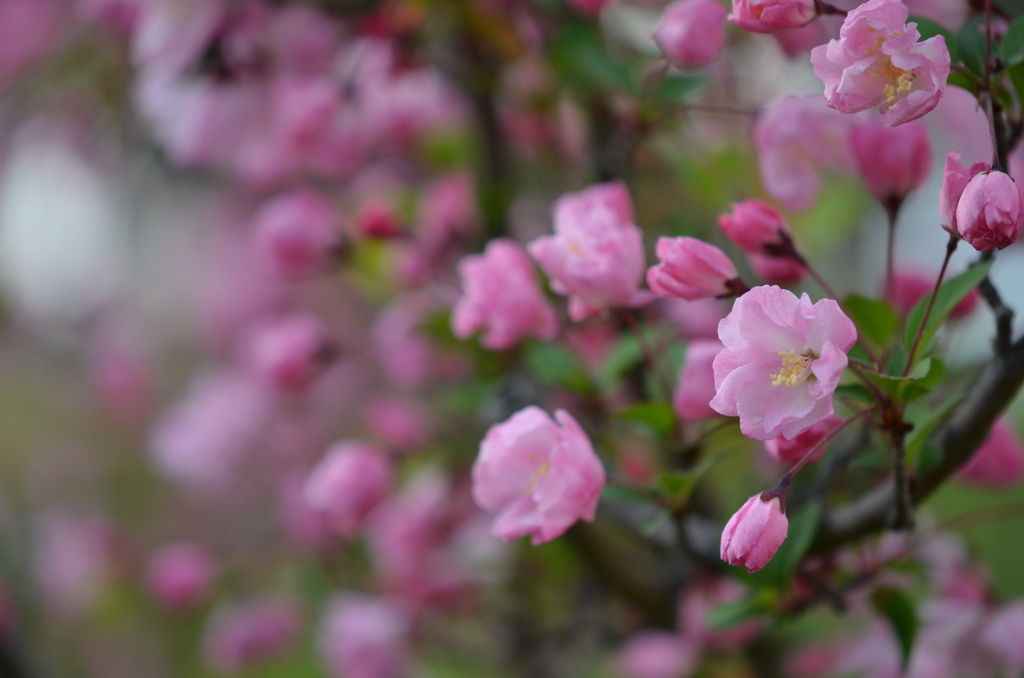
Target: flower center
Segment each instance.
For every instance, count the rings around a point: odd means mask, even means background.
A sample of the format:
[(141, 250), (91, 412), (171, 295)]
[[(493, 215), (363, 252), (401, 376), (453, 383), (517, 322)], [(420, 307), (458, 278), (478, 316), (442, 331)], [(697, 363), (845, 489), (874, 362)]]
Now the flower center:
[[(549, 460), (545, 460), (535, 468), (531, 474), (528, 482), (523, 491), (525, 496), (531, 496), (533, 489), (540, 478), (551, 470), (551, 465)], [(535, 455), (531, 455), (532, 460)]]
[[(890, 109), (899, 95), (911, 91), (915, 81), (915, 76), (913, 72), (892, 65), (892, 56), (881, 54), (881, 48), (887, 37), (880, 34), (877, 38), (877, 44), (874, 50), (880, 57), (877, 62), (878, 71), (869, 74), (885, 81), (883, 92)], [(893, 35), (898, 37), (903, 33), (899, 31), (894, 31)], [(869, 28), (873, 33), (876, 29)]]
[(783, 357), (781, 370), (777, 373), (768, 375), (773, 379), (773, 386), (797, 386), (813, 376), (811, 369), (813, 361), (819, 357), (809, 349), (799, 356), (794, 356), (795, 350), (791, 350), (787, 352), (778, 352)]

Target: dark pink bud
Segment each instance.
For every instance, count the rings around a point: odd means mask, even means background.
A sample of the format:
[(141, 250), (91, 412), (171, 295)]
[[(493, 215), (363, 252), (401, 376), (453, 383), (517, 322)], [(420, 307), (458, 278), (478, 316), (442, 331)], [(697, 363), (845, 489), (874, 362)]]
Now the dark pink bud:
[(976, 163), (969, 169), (960, 162), (960, 153), (950, 152), (947, 156), (943, 174), (942, 185), (939, 192), (939, 207), (941, 224), (943, 228), (958, 237), (956, 218), (957, 207), (961, 197), (971, 178), (982, 171), (989, 171), (989, 166), (984, 163)]
[(1000, 419), (994, 424), (989, 436), (958, 473), (957, 478), (963, 481), (989, 487), (1006, 488), (1016, 485), (1024, 472), (1024, 450), (1019, 437), (1011, 422), (1004, 417)]
[[(786, 464), (794, 464), (799, 461), (816, 446), (835, 431), (845, 421), (842, 417), (832, 416), (819, 422), (803, 433), (790, 440), (782, 436), (765, 442), (765, 448), (769, 455), (777, 461)], [(820, 459), (828, 445), (822, 445), (808, 462), (813, 463)]]
[(164, 546), (151, 557), (147, 565), (146, 582), (150, 591), (160, 604), (169, 611), (176, 612), (193, 608), (209, 595), (215, 572), (215, 566), (209, 554), (201, 547), (195, 544), (182, 542)]
[(851, 134), (851, 146), (858, 170), (874, 196), (884, 204), (899, 202), (909, 193), (923, 185), (928, 177), (931, 166), (932, 152), (926, 127), (922, 123), (912, 122), (901, 126), (897, 129), (877, 123), (855, 127)]
[(664, 238), (658, 240), (656, 251), (660, 263), (650, 268), (647, 273), (647, 281), (654, 293), (663, 297), (677, 297), (692, 301), (698, 299), (726, 296), (732, 292), (730, 282), (738, 279), (738, 273), (729, 258), (718, 248), (695, 238), (688, 237)]
[(784, 218), (770, 205), (760, 200), (750, 199), (734, 204), (730, 214), (719, 216), (718, 223), (729, 238), (742, 249), (751, 253), (763, 253), (766, 247), (781, 245), (784, 241), (783, 236), (789, 234), (789, 228)]
[(1015, 242), (1020, 232), (1024, 218), (1024, 200), (1013, 179), (1002, 171), (982, 172), (971, 179), (961, 197), (956, 209), (956, 227), (961, 236), (978, 251), (986, 251), (996, 248), (1001, 250)]
[(729, 21), (747, 31), (758, 33), (777, 33), (805, 25), (816, 16), (815, 0), (732, 0), (733, 11), (728, 17)]
[(385, 201), (377, 199), (371, 199), (362, 205), (357, 212), (353, 221), (354, 232), (360, 237), (367, 239), (386, 240), (398, 237), (403, 233), (399, 219), (393, 207)]
[(299, 189), (273, 199), (262, 207), (255, 215), (252, 226), (255, 247), (258, 255), (274, 272), (283, 277), (292, 278), (319, 274), (327, 270), (337, 254), (341, 241), (336, 211), (333, 205), (318, 193), (307, 189)]
[(267, 383), (283, 390), (292, 391), (305, 389), (336, 357), (336, 347), (328, 335), (326, 329), (317, 317), (308, 313), (298, 313), (262, 323), (249, 333), (245, 341), (245, 359), (252, 372)]
[(762, 569), (772, 558), (788, 534), (788, 520), (781, 508), (781, 502), (777, 496), (766, 501), (758, 494), (750, 498), (732, 517), (724, 528), (721, 543), (721, 558), (731, 565), (747, 567), (750, 573), (754, 573)]

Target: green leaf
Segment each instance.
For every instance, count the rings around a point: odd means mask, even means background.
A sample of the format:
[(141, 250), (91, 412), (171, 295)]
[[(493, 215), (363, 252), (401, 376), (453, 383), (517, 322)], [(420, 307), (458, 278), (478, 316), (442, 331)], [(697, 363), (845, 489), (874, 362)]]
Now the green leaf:
[(872, 593), (872, 603), (877, 610), (888, 618), (899, 640), (902, 652), (902, 660), (903, 668), (906, 668), (913, 646), (918, 627), (918, 621), (912, 601), (899, 591), (891, 588), (881, 588)]
[(1003, 37), (1000, 50), (1000, 57), (1005, 67), (1011, 67), (1024, 61), (1024, 15), (1014, 20), (1009, 27)]
[(671, 438), (676, 424), (676, 414), (671, 404), (663, 402), (646, 402), (637, 404), (613, 413), (613, 417), (638, 422), (648, 427), (664, 438)]
[(619, 339), (606, 360), (597, 379), (598, 385), (601, 390), (606, 391), (611, 389), (618, 384), (625, 372), (643, 360), (643, 352), (641, 346), (633, 336), (627, 335)]
[[(936, 357), (932, 356), (916, 365), (910, 376), (923, 374), (920, 378), (901, 384), (899, 392), (900, 400), (904, 403), (909, 403), (929, 393), (939, 385), (946, 373), (945, 363)], [(928, 363), (927, 371), (922, 367)]]
[(835, 396), (850, 398), (866, 403), (871, 404), (875, 402), (874, 398), (870, 391), (861, 383), (849, 383), (838, 386), (835, 392)]
[(968, 26), (957, 33), (955, 39), (956, 49), (961, 61), (971, 72), (980, 77), (984, 72), (985, 37), (981, 31), (972, 26)]
[(882, 347), (899, 331), (900, 319), (899, 315), (892, 305), (884, 301), (870, 299), (859, 295), (852, 295), (843, 300), (843, 305), (865, 338), (876, 347)]
[[(977, 82), (968, 74), (960, 72), (951, 73), (947, 80), (947, 85), (959, 87), (968, 91), (973, 94), (977, 94)], [(1011, 79), (1012, 77), (1012, 69), (1011, 71)]]
[(601, 500), (623, 503), (637, 503), (650, 505), (652, 503), (651, 498), (638, 491), (618, 486), (610, 485), (606, 484), (601, 493)]
[(549, 55), (552, 65), (562, 78), (570, 83), (587, 88), (602, 88), (634, 92), (635, 88), (634, 78), (628, 66), (609, 55), (603, 44), (601, 36), (596, 27), (588, 23), (576, 23), (563, 32), (550, 48)]
[(1012, 83), (1018, 95), (1018, 97), (1024, 99), (1024, 61), (1008, 69), (1007, 72)]
[(720, 605), (711, 609), (707, 614), (704, 621), (707, 628), (717, 630), (730, 628), (741, 624), (757, 616), (765, 611), (763, 603), (756, 597), (749, 597), (742, 600)]
[(658, 86), (656, 95), (659, 100), (667, 102), (674, 102), (681, 99), (691, 92), (701, 87), (707, 83), (707, 76), (702, 75), (685, 75), (667, 76), (663, 78)]
[(905, 418), (913, 427), (906, 439), (906, 456), (908, 465), (919, 470), (923, 470), (923, 451), (929, 437), (947, 417), (952, 410), (961, 402), (963, 395), (958, 393), (938, 405), (931, 403), (922, 402), (916, 403), (906, 409)]
[(779, 588), (785, 587), (795, 573), (810, 547), (817, 532), (821, 515), (821, 504), (814, 502), (804, 507), (798, 512), (789, 515), (789, 527), (787, 537), (770, 562), (759, 572), (740, 577), (741, 579), (758, 588), (768, 586)]
[(712, 454), (706, 454), (697, 464), (687, 471), (680, 471), (662, 474), (659, 478), (659, 487), (676, 508), (682, 506), (686, 501), (706, 472), (731, 451), (730, 447), (719, 450)]
[(957, 62), (960, 60), (956, 50), (956, 44), (954, 37), (950, 31), (940, 24), (930, 19), (912, 14), (907, 21), (917, 23), (917, 29), (921, 36), (921, 41), (926, 40), (938, 35), (943, 36), (953, 62)]
[(527, 368), (534, 377), (543, 384), (565, 387), (578, 392), (586, 391), (589, 387), (589, 379), (576, 357), (566, 347), (553, 343), (531, 342), (526, 347), (524, 358)]
[[(987, 275), (994, 261), (987, 261), (974, 266), (963, 273), (944, 282), (940, 288), (921, 337), (919, 348), (927, 346), (938, 329), (957, 305), (976, 288)], [(904, 335), (904, 344), (909, 349), (922, 323), (931, 296), (929, 293), (915, 305), (908, 317)]]

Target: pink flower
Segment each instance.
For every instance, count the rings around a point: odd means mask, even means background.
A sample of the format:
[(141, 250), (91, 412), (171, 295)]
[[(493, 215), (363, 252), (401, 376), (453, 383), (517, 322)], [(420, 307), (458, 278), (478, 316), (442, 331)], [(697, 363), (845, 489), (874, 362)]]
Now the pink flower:
[(814, 0), (733, 0), (733, 11), (728, 18), (731, 22), (747, 31), (759, 33), (775, 33), (802, 26), (812, 20), (817, 15)]
[(981, 643), (988, 649), (995, 653), (1002, 661), (1005, 667), (1006, 675), (1019, 675), (1024, 669), (1024, 645), (1021, 641), (1024, 636), (1024, 600), (1019, 600), (1004, 607), (996, 613), (981, 634)]
[(721, 543), (721, 558), (731, 565), (747, 567), (750, 573), (754, 573), (762, 569), (772, 558), (788, 534), (788, 520), (781, 508), (780, 498), (776, 497), (765, 500), (759, 495), (754, 495), (730, 518), (723, 531)]
[(368, 430), (388, 445), (405, 450), (417, 447), (426, 442), (430, 433), (429, 413), (416, 401), (399, 396), (381, 396), (366, 403), (361, 410), (361, 416)]
[(257, 255), (276, 274), (289, 279), (325, 273), (336, 258), (341, 241), (337, 213), (333, 205), (321, 195), (309, 189), (297, 189), (273, 199), (260, 208), (254, 217), (252, 224), (254, 243)]
[(342, 441), (329, 448), (323, 457), (309, 474), (305, 487), (305, 498), (310, 507), (325, 514), (335, 532), (340, 536), (349, 537), (361, 529), (369, 512), (389, 494), (392, 474), (391, 464), (385, 454), (369, 445), (356, 441)]
[(660, 263), (650, 268), (647, 273), (648, 283), (655, 294), (664, 297), (679, 297), (691, 301), (703, 298), (723, 297), (732, 294), (734, 286), (738, 282), (738, 273), (729, 258), (718, 248), (695, 238), (688, 237), (662, 238), (657, 241), (656, 253)]
[(844, 315), (835, 301), (826, 298), (812, 305), (806, 293), (799, 300), (793, 293), (775, 286), (761, 286), (751, 290), (737, 300), (730, 314), (720, 323), (719, 336), (726, 348), (714, 360), (716, 395), (710, 406), (725, 416), (739, 416), (741, 431), (754, 440), (767, 440), (783, 435), (791, 439), (833, 414), (832, 395), (848, 362), (846, 354), (856, 342), (857, 332), (853, 322)]
[(996, 248), (1001, 250), (1015, 242), (1024, 222), (1024, 199), (1012, 178), (1001, 171), (980, 172), (970, 180), (963, 192), (956, 209), (956, 228), (961, 236), (978, 251), (986, 251)]
[(715, 410), (711, 408), (710, 403), (716, 392), (713, 364), (715, 358), (722, 349), (722, 344), (717, 340), (695, 340), (687, 346), (686, 359), (680, 371), (678, 385), (673, 396), (673, 404), (676, 412), (682, 421), (695, 421), (716, 416)]
[(570, 5), (579, 13), (585, 16), (591, 17), (595, 17), (613, 0), (567, 0)]
[(953, 235), (959, 237), (956, 218), (957, 207), (964, 191), (972, 178), (981, 172), (990, 170), (989, 165), (983, 162), (974, 163), (969, 169), (960, 162), (961, 154), (951, 151), (947, 156), (943, 174), (942, 184), (939, 193), (939, 204), (940, 218), (942, 227)]
[(915, 23), (907, 24), (908, 10), (900, 0), (871, 0), (848, 13), (838, 39), (812, 50), (811, 59), (816, 75), (826, 84), (825, 99), (828, 105), (843, 113), (856, 113), (877, 106), (882, 114), (882, 123), (888, 126), (899, 125), (921, 117), (933, 109), (941, 98), (950, 70), (950, 56), (943, 37), (936, 36), (922, 42)]
[(329, 675), (335, 678), (399, 678), (406, 675), (408, 620), (395, 605), (383, 599), (372, 596), (346, 593), (335, 597), (329, 602), (318, 642), (319, 648)]
[(535, 545), (557, 538), (578, 520), (593, 520), (605, 480), (604, 469), (589, 440), (574, 418), (562, 409), (555, 412), (555, 422), (544, 410), (530, 406), (513, 415), (509, 420), (491, 427), (481, 445), (479, 454), (473, 467), (473, 498), (482, 509), (500, 514), (492, 527), (492, 534), (508, 542), (530, 534)]
[(467, 339), (478, 330), (483, 329), (482, 346), (492, 350), (503, 350), (511, 347), (529, 335), (549, 341), (558, 334), (558, 322), (554, 310), (545, 298), (538, 284), (533, 265), (523, 247), (509, 239), (501, 238), (489, 242), (483, 254), (464, 257), (458, 267), (462, 283), (463, 293), (453, 310), (451, 321), (453, 333), (461, 339)]
[(302, 551), (314, 551), (322, 549), (335, 542), (329, 519), (325, 512), (313, 509), (306, 501), (305, 492), (305, 479), (300, 475), (291, 475), (284, 480), (278, 491), (278, 518), (289, 542)]
[[(790, 440), (783, 436), (765, 441), (765, 450), (776, 461), (785, 464), (794, 464), (799, 461), (816, 446), (835, 431), (845, 421), (842, 417), (831, 416), (813, 425), (809, 429)], [(809, 461), (812, 463), (818, 461), (827, 449), (827, 445), (822, 445)]]
[(213, 39), (224, 17), (225, 11), (224, 3), (219, 0), (158, 0), (143, 3), (133, 39), (133, 56), (136, 66), (158, 74), (163, 77), (179, 74), (192, 64)]
[(455, 242), (466, 239), (473, 235), (479, 225), (480, 215), (473, 178), (470, 174), (460, 172), (442, 176), (432, 181), (424, 190), (417, 208), (417, 235), (430, 252), (438, 251)]
[(583, 191), (562, 196), (556, 203), (554, 209), (555, 235), (538, 238), (529, 245), (529, 251), (551, 279), (551, 287), (558, 294), (569, 296), (569, 317), (578, 322), (607, 308), (641, 306), (652, 300), (650, 294), (637, 289), (644, 275), (644, 257), (642, 233), (633, 222), (633, 208), (625, 186), (620, 181), (593, 186)]
[(660, 630), (643, 630), (631, 636), (615, 657), (615, 663), (620, 675), (624, 678), (677, 678), (690, 675), (697, 666), (699, 657), (698, 648), (678, 634)]
[(1002, 417), (994, 424), (988, 437), (956, 475), (959, 480), (987, 487), (998, 488), (1007, 488), (1016, 485), (1024, 474), (1024, 447), (1013, 425), (1006, 417)]
[(716, 0), (677, 0), (665, 8), (653, 34), (654, 39), (670, 62), (677, 66), (699, 66), (707, 64), (714, 60), (723, 48), (725, 40), (725, 28), (723, 22), (727, 13), (726, 7)]
[(101, 326), (91, 339), (88, 350), (90, 380), (101, 401), (120, 420), (126, 422), (139, 422), (150, 410), (153, 385), (153, 375), (141, 338), (132, 332), (122, 328)]
[(181, 542), (165, 545), (150, 557), (146, 570), (146, 582), (150, 591), (160, 604), (169, 611), (178, 612), (192, 608), (203, 601), (210, 593), (216, 566), (206, 550), (196, 544), (188, 542)]
[(786, 257), (778, 257), (759, 254), (748, 254), (748, 262), (756, 275), (767, 282), (780, 285), (798, 284), (804, 277), (806, 271), (803, 265), (794, 259)]
[(251, 371), (265, 383), (284, 391), (300, 391), (308, 387), (336, 357), (337, 349), (319, 318), (310, 313), (300, 312), (286, 316), (265, 321), (252, 328), (243, 341), (243, 352), (245, 360)]
[(33, 580), (48, 607), (65, 616), (74, 616), (84, 612), (98, 600), (115, 574), (115, 534), (110, 523), (101, 517), (67, 512), (49, 511), (35, 515), (31, 555)]
[(58, 46), (70, 27), (67, 5), (63, 0), (7, 0), (0, 4), (0, 86), (5, 86)]
[(783, 236), (789, 234), (789, 228), (784, 218), (770, 205), (757, 199), (749, 199), (733, 205), (731, 213), (718, 216), (719, 225), (728, 237), (740, 248), (751, 253), (764, 253), (766, 248), (779, 245), (783, 242)]
[(686, 339), (717, 339), (719, 322), (728, 314), (730, 306), (720, 300), (712, 299), (703, 299), (691, 302), (681, 299), (666, 299), (661, 301), (662, 311), (667, 319), (673, 324), (681, 336)]
[(289, 599), (267, 597), (233, 604), (221, 608), (211, 616), (204, 631), (203, 648), (206, 659), (217, 670), (226, 673), (236, 673), (284, 652), (296, 641), (301, 626), (295, 603)]
[(905, 196), (923, 185), (928, 178), (932, 160), (932, 152), (927, 129), (922, 123), (907, 124), (898, 131), (879, 123), (855, 126), (851, 134), (851, 147), (859, 171), (873, 195), (885, 205), (902, 202)]
[(353, 218), (353, 228), (355, 233), (362, 238), (377, 240), (386, 240), (399, 237), (403, 233), (400, 221), (391, 204), (382, 199), (369, 199), (360, 207)]

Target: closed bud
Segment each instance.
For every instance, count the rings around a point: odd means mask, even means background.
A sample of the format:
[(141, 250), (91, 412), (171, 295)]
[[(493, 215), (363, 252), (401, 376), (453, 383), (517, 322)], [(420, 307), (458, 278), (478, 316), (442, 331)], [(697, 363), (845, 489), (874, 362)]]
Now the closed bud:
[(669, 61), (677, 66), (699, 66), (707, 64), (714, 60), (724, 47), (725, 31), (724, 20), (727, 13), (725, 6), (715, 0), (682, 0), (668, 5), (665, 9), (653, 35), (656, 42)]
[(730, 259), (717, 247), (691, 237), (663, 238), (658, 239), (656, 250), (660, 263), (650, 268), (647, 273), (647, 281), (653, 291), (661, 297), (677, 297), (692, 301), (697, 299), (719, 297), (731, 294), (738, 274)]
[(1024, 201), (1013, 179), (1003, 172), (993, 171), (981, 173), (972, 178), (964, 190), (956, 209), (956, 227), (961, 236), (978, 251), (987, 251), (995, 248), (1001, 250), (1015, 242), (1020, 232), (1024, 215)]
[(885, 205), (898, 204), (912, 191), (922, 186), (927, 179), (931, 168), (932, 152), (926, 127), (922, 123), (912, 122), (895, 129), (878, 123), (855, 127), (851, 134), (851, 146), (857, 168), (872, 194)]
[(784, 218), (770, 205), (760, 200), (750, 199), (733, 205), (731, 214), (719, 216), (718, 223), (727, 236), (740, 248), (751, 253), (760, 253), (783, 244), (789, 232), (789, 228)]
[(721, 543), (721, 558), (731, 565), (746, 567), (751, 574), (762, 569), (772, 558), (788, 534), (788, 520), (781, 507), (781, 500), (776, 496), (766, 500), (759, 494), (752, 497), (733, 515), (724, 528)]

